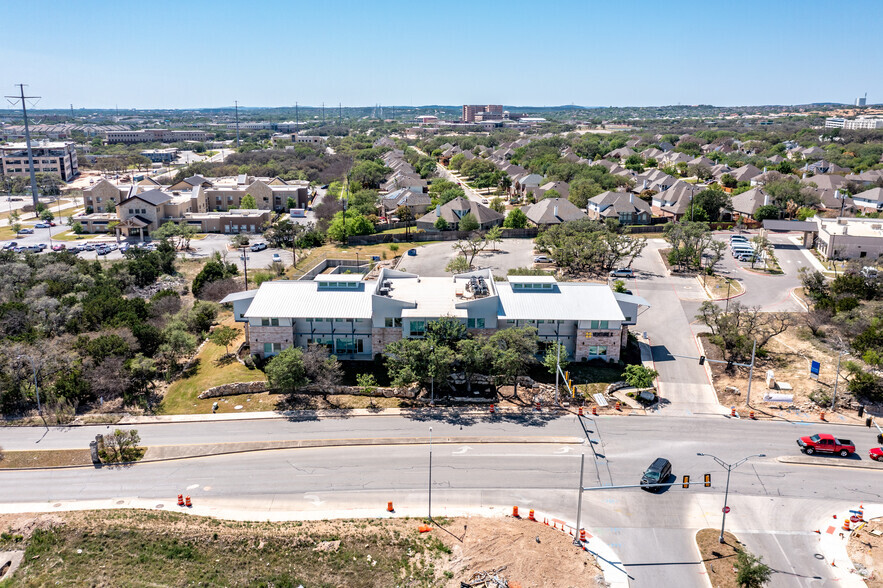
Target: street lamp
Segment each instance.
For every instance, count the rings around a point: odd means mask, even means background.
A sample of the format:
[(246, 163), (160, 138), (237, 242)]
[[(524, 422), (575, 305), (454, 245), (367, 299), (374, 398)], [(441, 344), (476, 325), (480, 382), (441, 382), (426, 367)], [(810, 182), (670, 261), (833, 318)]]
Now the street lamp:
[(731, 471), (735, 469), (753, 457), (758, 457), (762, 458), (767, 456), (764, 454), (757, 454), (748, 456), (732, 464), (727, 463), (714, 455), (702, 453), (697, 453), (698, 456), (704, 456), (713, 458), (717, 463), (727, 470), (727, 478), (725, 490), (725, 495), (724, 506), (722, 510), (722, 524), (719, 539), (719, 543), (724, 544), (724, 531), (726, 515), (728, 510), (727, 502), (728, 496), (728, 491)]
[(431, 383), (431, 397), (430, 406), (434, 408), (434, 372), (435, 368), (434, 359), (434, 345), (431, 345), (430, 350), (430, 361)]
[(428, 519), (432, 522), (431, 509), (431, 499), (432, 477), (432, 428), (430, 425), (429, 430), (429, 473), (428, 496)]

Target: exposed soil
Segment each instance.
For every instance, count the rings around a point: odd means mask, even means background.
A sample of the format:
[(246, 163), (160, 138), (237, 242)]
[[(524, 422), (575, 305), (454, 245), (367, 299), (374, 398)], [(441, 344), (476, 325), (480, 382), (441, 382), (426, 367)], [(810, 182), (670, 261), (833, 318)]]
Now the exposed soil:
[(591, 555), (572, 545), (570, 536), (538, 522), (509, 518), (480, 518), (440, 519), (429, 533), (418, 533), (418, 519), (346, 520), (278, 523), (237, 522), (163, 512), (130, 510), (34, 514), (0, 515), (0, 549), (27, 549), (25, 560), (15, 574), (16, 585), (33, 586), (57, 584), (107, 586), (132, 585), (199, 585), (356, 586), (442, 586), (455, 588), (486, 571), (507, 579), (509, 587), (537, 587), (560, 588), (600, 586), (601, 572)]
[[(810, 334), (807, 328), (802, 326), (793, 326), (783, 333), (771, 339), (767, 347), (766, 357), (757, 356), (751, 392), (751, 407), (746, 405), (749, 371), (748, 367), (735, 367), (729, 372), (724, 364), (707, 362), (712, 372), (714, 386), (721, 404), (728, 407), (735, 406), (741, 417), (747, 417), (750, 410), (754, 410), (756, 418), (785, 418), (791, 420), (819, 420), (824, 409), (826, 420), (835, 423), (863, 423), (867, 415), (883, 415), (883, 406), (865, 404), (865, 416), (859, 417), (856, 410), (859, 404), (847, 391), (847, 384), (842, 366), (837, 392), (837, 412), (830, 411), (830, 400), (833, 394), (838, 352)], [(793, 394), (793, 404), (769, 402), (764, 402), (763, 397), (767, 392)], [(723, 357), (721, 351), (709, 342), (707, 336), (702, 336), (702, 343), (708, 358), (719, 359)], [(770, 389), (766, 383), (767, 370), (772, 370), (776, 382), (790, 384), (791, 390)], [(821, 366), (818, 380), (810, 378), (810, 360), (820, 361)], [(810, 394), (823, 401), (824, 407), (820, 407), (810, 398)], [(844, 354), (843, 362), (851, 358)]]
[(847, 546), (847, 551), (851, 561), (862, 576), (868, 588), (883, 588), (883, 548), (883, 534), (875, 536), (871, 532), (883, 532), (883, 517), (868, 522), (859, 530), (852, 533)]
[(728, 532), (724, 534), (725, 544), (718, 543), (720, 534), (718, 530), (709, 528), (699, 530), (696, 535), (696, 542), (709, 579), (713, 588), (738, 588), (735, 566), (737, 552), (744, 549), (744, 545), (739, 542), (734, 535)]

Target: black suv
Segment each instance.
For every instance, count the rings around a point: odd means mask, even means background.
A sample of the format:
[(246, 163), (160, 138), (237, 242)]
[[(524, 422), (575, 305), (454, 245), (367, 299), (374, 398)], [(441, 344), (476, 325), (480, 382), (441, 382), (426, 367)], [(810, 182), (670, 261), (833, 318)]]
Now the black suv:
[[(647, 485), (666, 483), (668, 478), (671, 473), (671, 464), (667, 459), (659, 457), (646, 469), (642, 476), (640, 483), (642, 486)], [(660, 490), (664, 487), (658, 486), (652, 486), (644, 489), (655, 492)]]

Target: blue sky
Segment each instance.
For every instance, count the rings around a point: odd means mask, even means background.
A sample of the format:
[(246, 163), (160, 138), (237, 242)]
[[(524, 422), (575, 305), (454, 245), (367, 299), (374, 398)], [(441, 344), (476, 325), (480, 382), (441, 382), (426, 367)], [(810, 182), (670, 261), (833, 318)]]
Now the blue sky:
[(459, 2), (250, 0), (153, 0), (147, 3), (122, 0), (31, 0), (3, 3), (3, 33), (0, 37), (0, 89), (8, 95), (19, 82), (29, 83), (29, 92), (43, 97), (38, 107), (184, 108), (228, 106), (235, 100), (246, 106), (320, 105), (425, 104), (497, 103), (536, 106), (574, 103), (587, 106), (692, 104), (739, 105), (850, 101), (867, 91), (869, 103), (883, 102), (883, 45), (879, 41), (883, 12), (879, 0), (801, 1), (562, 0), (543, 2)]

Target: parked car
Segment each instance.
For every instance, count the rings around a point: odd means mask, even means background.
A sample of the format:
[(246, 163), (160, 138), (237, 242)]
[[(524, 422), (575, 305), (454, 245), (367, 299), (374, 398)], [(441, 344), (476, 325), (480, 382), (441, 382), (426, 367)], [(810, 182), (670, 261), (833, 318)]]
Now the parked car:
[[(669, 460), (661, 457), (655, 459), (653, 463), (644, 471), (640, 481), (641, 486), (665, 483), (671, 473), (671, 464)], [(652, 486), (644, 489), (653, 492), (659, 491), (663, 487), (657, 486)]]
[(112, 251), (116, 250), (120, 247), (115, 243), (112, 243), (106, 246)]
[(869, 450), (869, 456), (872, 460), (879, 461), (883, 461), (883, 447), (874, 447)]
[(128, 243), (123, 243), (119, 245), (119, 250), (121, 253), (125, 253), (129, 248), (130, 247)]
[(634, 277), (634, 271), (629, 268), (621, 268), (610, 271), (610, 276), (615, 277), (624, 277), (629, 278)]
[(107, 247), (97, 247), (96, 250), (97, 255), (106, 255), (110, 253), (110, 249)]
[(50, 228), (50, 225), (45, 223), (41, 223), (34, 224), (34, 228), (39, 228), (41, 229), (46, 228)]
[(30, 228), (22, 228), (19, 232), (19, 234), (34, 234), (34, 230)]
[(38, 247), (39, 251), (42, 251), (46, 249), (47, 247), (48, 246), (44, 243), (41, 243), (36, 246)]
[(51, 247), (52, 251), (63, 251), (66, 249), (66, 245), (62, 243), (58, 244), (56, 244)]
[(802, 452), (811, 455), (817, 452), (822, 453), (837, 453), (842, 457), (846, 457), (855, 452), (855, 445), (849, 440), (843, 439), (839, 439), (829, 434), (816, 434), (811, 436), (801, 437), (796, 441)]
[(261, 251), (267, 249), (267, 247), (266, 243), (254, 243), (250, 248), (251, 252), (256, 252)]
[(9, 250), (14, 249), (18, 244), (14, 241), (10, 241), (12, 242), (8, 242), (3, 246), (3, 250)]
[(732, 235), (729, 240), (731, 244), (735, 242), (743, 242), (747, 243), (748, 241), (749, 240), (745, 237), (740, 235)]
[(53, 221), (47, 221), (47, 224), (51, 227), (57, 226), (55, 225), (57, 224)]
[(90, 243), (86, 243), (82, 248), (82, 250), (87, 251), (91, 251), (95, 250), (95, 245), (94, 245)]
[(551, 263), (552, 260), (547, 256), (545, 255), (534, 256), (534, 263)]
[(279, 253), (274, 253), (272, 256), (272, 260), (275, 264), (275, 262), (280, 262), (281, 264), (282, 260), (281, 257)]

